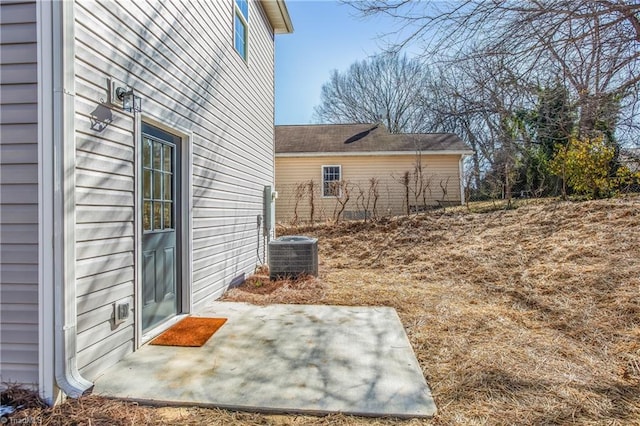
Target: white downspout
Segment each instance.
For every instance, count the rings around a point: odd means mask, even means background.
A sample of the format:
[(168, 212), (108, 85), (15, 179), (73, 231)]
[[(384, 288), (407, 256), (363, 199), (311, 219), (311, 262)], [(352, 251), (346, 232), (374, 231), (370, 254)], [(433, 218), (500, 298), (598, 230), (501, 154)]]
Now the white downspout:
[(76, 309), (75, 264), (75, 140), (74, 117), (75, 78), (74, 73), (74, 22), (72, 1), (54, 1), (52, 5), (53, 83), (53, 183), (53, 193), (54, 308), (54, 340), (55, 376), (57, 385), (68, 396), (77, 398), (94, 385), (82, 377), (77, 368), (76, 328), (77, 316)]

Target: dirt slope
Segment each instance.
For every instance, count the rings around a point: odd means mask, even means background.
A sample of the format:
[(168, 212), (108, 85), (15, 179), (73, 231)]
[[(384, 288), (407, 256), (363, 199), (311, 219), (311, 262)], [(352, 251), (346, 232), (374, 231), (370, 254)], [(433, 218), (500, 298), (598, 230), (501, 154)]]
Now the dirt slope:
[(39, 416), (45, 424), (59, 424), (92, 417), (92, 424), (284, 424), (291, 425), (410, 424), (640, 424), (640, 197), (586, 202), (541, 201), (520, 205), (515, 209), (472, 213), (462, 207), (373, 223), (348, 223), (279, 230), (279, 234), (299, 234), (319, 237), (320, 278), (272, 283), (259, 274), (225, 295), (225, 299), (258, 303), (314, 303), (348, 305), (384, 305), (396, 307), (437, 402), (440, 414), (433, 420), (400, 422), (392, 419), (366, 419), (335, 415), (322, 418), (234, 413), (218, 410), (137, 407), (91, 397), (59, 406), (52, 412), (38, 409), (22, 411), (21, 416)]

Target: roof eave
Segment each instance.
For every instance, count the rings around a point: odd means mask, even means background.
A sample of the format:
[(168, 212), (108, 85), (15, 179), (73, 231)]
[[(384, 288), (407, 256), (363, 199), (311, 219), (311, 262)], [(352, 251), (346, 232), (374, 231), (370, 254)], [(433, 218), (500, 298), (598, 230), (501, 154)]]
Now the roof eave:
[(285, 0), (259, 0), (271, 25), (275, 34), (290, 34), (294, 31), (292, 22), (286, 5)]
[(473, 155), (473, 151), (467, 150), (424, 150), (422, 151), (370, 151), (348, 152), (286, 152), (280, 153), (276, 152), (276, 157), (326, 157), (349, 156), (387, 156), (410, 155), (414, 155), (418, 154), (425, 155), (457, 155), (466, 156)]

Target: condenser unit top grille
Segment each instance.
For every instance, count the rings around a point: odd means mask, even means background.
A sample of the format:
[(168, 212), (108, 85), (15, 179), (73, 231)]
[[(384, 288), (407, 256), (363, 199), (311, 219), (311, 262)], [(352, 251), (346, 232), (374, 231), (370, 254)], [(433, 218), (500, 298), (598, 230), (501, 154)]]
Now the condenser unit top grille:
[(304, 236), (283, 236), (272, 241), (277, 244), (290, 244), (294, 243), (303, 244), (310, 244), (317, 243), (317, 239)]
[(318, 276), (318, 256), (317, 239), (304, 236), (284, 236), (274, 240), (269, 243), (269, 256), (270, 278), (274, 279), (286, 277), (294, 278), (304, 274)]

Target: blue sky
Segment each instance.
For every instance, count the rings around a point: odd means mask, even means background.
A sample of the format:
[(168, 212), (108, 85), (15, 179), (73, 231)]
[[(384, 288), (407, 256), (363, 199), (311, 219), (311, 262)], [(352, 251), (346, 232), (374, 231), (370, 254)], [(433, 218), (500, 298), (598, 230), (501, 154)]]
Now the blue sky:
[(276, 35), (275, 120), (276, 124), (311, 124), (314, 106), (319, 104), (322, 85), (328, 81), (332, 70), (345, 71), (353, 62), (364, 59), (381, 51), (385, 43), (379, 36), (392, 29), (391, 21), (379, 16), (364, 19), (360, 17), (355, 9), (349, 6), (335, 1), (291, 0), (286, 2), (294, 27), (294, 34)]

